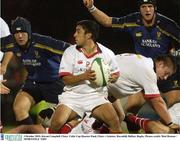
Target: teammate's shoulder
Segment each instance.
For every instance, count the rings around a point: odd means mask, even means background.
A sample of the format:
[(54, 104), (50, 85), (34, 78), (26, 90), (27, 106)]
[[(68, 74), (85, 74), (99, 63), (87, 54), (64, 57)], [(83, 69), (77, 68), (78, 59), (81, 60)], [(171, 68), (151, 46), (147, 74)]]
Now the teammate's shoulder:
[(32, 38), (36, 41), (42, 41), (53, 37), (45, 35), (44, 35), (37, 33), (32, 33)]
[(175, 21), (168, 17), (162, 14), (158, 13), (157, 14), (157, 22), (158, 22), (163, 25), (163, 24), (168, 25), (172, 25), (173, 26), (178, 24), (175, 22)]
[(140, 12), (134, 12), (132, 13), (131, 13), (127, 15), (126, 16), (128, 20), (129, 18), (129, 21), (134, 22), (136, 22), (141, 19)]

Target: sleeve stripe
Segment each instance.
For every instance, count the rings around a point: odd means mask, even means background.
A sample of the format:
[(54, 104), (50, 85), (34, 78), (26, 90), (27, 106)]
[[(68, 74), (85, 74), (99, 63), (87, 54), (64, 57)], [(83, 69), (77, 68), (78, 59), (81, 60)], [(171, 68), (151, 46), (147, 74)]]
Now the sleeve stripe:
[(180, 40), (171, 34), (166, 31), (162, 29), (158, 26), (157, 27), (161, 32), (170, 37), (171, 37), (179, 43), (180, 43)]
[(46, 46), (42, 44), (36, 43), (34, 46), (34, 47), (44, 49), (54, 53), (62, 55), (64, 51), (59, 50), (52, 48), (48, 46)]
[(130, 27), (134, 27), (141, 26), (135, 23), (124, 23), (122, 24), (112, 24), (113, 29), (114, 28), (119, 28)]
[(150, 99), (158, 97), (160, 97), (160, 94), (144, 94), (144, 98), (146, 99)]
[(15, 46), (13, 45), (15, 44), (11, 43), (6, 45), (5, 46), (6, 49), (13, 48)]
[(67, 72), (60, 72), (59, 75), (60, 77), (64, 76), (73, 75), (71, 73)]

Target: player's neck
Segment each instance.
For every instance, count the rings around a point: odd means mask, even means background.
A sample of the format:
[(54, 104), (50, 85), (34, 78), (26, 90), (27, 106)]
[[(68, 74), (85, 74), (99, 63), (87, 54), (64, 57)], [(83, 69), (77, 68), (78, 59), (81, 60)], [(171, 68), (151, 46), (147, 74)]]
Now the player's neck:
[(89, 55), (94, 53), (97, 52), (97, 47), (96, 43), (92, 42), (86, 45), (82, 48), (83, 53), (84, 53)]

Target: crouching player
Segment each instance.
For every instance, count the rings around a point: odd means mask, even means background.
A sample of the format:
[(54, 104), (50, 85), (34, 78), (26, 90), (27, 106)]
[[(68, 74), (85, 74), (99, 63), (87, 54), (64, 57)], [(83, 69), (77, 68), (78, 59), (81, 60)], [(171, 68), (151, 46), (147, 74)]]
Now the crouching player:
[[(144, 103), (146, 101), (152, 106), (161, 119), (161, 123), (144, 119), (137, 120), (136, 118), (129, 118), (135, 115), (126, 116), (125, 120), (128, 125), (126, 126), (131, 127), (130, 131), (134, 129), (131, 129), (139, 126), (133, 126), (137, 124), (142, 128), (147, 132), (156, 133), (170, 133), (175, 132), (180, 129), (179, 125), (172, 123), (172, 120), (168, 111), (165, 103), (160, 94), (159, 90), (157, 86), (157, 79), (166, 79), (176, 71), (176, 65), (172, 57), (168, 55), (166, 56), (160, 56), (153, 60), (151, 58), (147, 58), (140, 55), (132, 54), (124, 54), (116, 56), (116, 60), (120, 69), (121, 74), (116, 83), (110, 84), (108, 88), (110, 93), (113, 97), (120, 98), (128, 96), (134, 96), (134, 100), (125, 105), (135, 110), (133, 111), (138, 111), (139, 109)], [(119, 118), (122, 122), (123, 118), (124, 112), (121, 107), (121, 110), (116, 110), (121, 117)], [(131, 65), (123, 65), (128, 63), (131, 62)], [(125, 113), (127, 112), (125, 106)], [(95, 124), (92, 125), (95, 127)]]

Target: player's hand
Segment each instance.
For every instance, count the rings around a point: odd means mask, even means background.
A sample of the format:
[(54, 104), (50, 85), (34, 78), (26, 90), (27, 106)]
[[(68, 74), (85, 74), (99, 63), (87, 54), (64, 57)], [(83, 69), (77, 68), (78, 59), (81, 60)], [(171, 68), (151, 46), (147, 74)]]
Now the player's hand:
[(86, 7), (86, 8), (91, 9), (89, 8), (93, 7), (94, 3), (94, 0), (83, 0), (83, 2)]
[(0, 83), (0, 94), (6, 94), (10, 93), (10, 89), (4, 85), (3, 86), (2, 82), (6, 82), (6, 80), (1, 80)]
[(5, 66), (1, 64), (0, 69), (0, 75), (4, 75), (6, 73), (7, 67), (5, 67)]
[(85, 71), (87, 72), (84, 73), (85, 77), (85, 81), (86, 80), (94, 81), (96, 79), (96, 75), (94, 70), (89, 69)]
[(109, 83), (115, 83), (119, 77), (119, 73), (114, 73), (112, 74), (111, 74), (109, 79)]
[(174, 131), (174, 133), (180, 133), (180, 125), (173, 123), (172, 124), (168, 126), (168, 127)]

